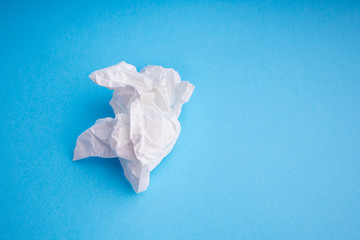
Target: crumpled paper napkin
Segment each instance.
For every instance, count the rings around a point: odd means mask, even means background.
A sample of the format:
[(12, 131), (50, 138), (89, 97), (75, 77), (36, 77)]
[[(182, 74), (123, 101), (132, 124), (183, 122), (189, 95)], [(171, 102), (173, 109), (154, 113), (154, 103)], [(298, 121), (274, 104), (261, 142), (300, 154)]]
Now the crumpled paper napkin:
[(160, 66), (146, 66), (139, 73), (134, 66), (124, 62), (93, 72), (89, 77), (96, 83), (114, 91), (110, 104), (114, 111), (116, 118), (105, 118), (97, 120), (94, 125), (81, 134), (77, 139), (73, 161), (93, 156), (108, 158), (118, 157), (122, 165), (126, 177), (131, 184), (134, 190), (138, 193), (146, 190), (149, 184), (150, 173), (172, 149), (180, 133), (181, 126), (178, 120), (183, 104), (189, 101), (195, 86), (186, 81), (181, 81), (179, 75), (174, 69), (164, 68)]

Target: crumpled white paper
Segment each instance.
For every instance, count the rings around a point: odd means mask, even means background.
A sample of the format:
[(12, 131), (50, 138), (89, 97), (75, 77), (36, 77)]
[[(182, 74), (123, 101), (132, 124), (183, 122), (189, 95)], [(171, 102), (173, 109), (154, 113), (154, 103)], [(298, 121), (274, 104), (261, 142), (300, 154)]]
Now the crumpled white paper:
[(181, 128), (178, 119), (183, 103), (189, 101), (195, 86), (186, 81), (181, 81), (178, 73), (173, 69), (164, 68), (160, 66), (146, 66), (138, 73), (135, 67), (123, 61), (116, 65), (93, 72), (89, 77), (96, 83), (114, 91), (110, 104), (114, 111), (116, 118), (106, 118), (97, 120), (95, 124), (80, 135), (77, 140), (73, 160), (96, 156), (106, 158), (118, 157), (124, 170), (125, 175), (137, 193), (145, 191), (149, 185), (150, 173), (172, 149), (180, 133)]

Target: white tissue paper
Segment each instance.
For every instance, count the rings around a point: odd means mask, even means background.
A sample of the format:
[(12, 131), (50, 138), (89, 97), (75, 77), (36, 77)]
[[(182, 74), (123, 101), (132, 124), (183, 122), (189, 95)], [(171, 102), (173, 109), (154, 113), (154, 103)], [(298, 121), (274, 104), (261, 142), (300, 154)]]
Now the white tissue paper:
[(135, 67), (123, 61), (116, 65), (93, 72), (89, 77), (96, 83), (114, 91), (110, 104), (115, 114), (115, 118), (106, 118), (97, 120), (94, 125), (81, 134), (77, 140), (73, 160), (76, 160), (93, 156), (108, 158), (118, 157), (124, 170), (125, 175), (135, 191), (138, 193), (146, 190), (149, 184), (150, 173), (172, 149), (180, 133), (181, 128), (178, 119), (183, 104), (189, 101), (195, 86), (186, 81), (181, 81), (178, 73), (173, 69), (164, 68), (160, 66), (146, 66), (138, 73)]

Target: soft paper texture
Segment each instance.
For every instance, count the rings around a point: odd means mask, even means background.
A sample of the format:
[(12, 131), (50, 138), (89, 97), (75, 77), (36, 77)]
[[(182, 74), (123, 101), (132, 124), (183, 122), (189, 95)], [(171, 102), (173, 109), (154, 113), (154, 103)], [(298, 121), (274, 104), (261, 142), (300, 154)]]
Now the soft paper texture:
[(178, 119), (183, 103), (189, 101), (195, 86), (186, 81), (181, 81), (178, 73), (173, 69), (164, 68), (160, 66), (146, 66), (139, 73), (134, 66), (123, 62), (116, 65), (93, 72), (89, 77), (96, 83), (114, 91), (110, 104), (114, 111), (116, 118), (106, 118), (97, 120), (93, 126), (85, 131), (78, 137), (74, 153), (73, 161), (92, 156), (107, 158), (118, 157), (124, 170), (125, 175), (137, 193), (146, 190), (149, 184), (150, 173), (172, 149), (180, 133), (181, 127)]

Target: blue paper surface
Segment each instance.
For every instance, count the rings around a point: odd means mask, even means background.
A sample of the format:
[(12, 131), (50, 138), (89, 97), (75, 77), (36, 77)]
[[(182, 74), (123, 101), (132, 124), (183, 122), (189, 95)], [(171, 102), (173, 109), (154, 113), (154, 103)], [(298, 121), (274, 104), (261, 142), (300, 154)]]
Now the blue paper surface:
[[(1, 155), (0, 239), (358, 239), (360, 233), (360, 2), (342, 1), (310, 1), (298, 2), (270, 1), (209, 1), (177, 1), (131, 2), (105, 1), (69, 1), (53, 2), (25, 1), (1, 2), (0, 7), (1, 137), (0, 144)], [(112, 92), (93, 83), (87, 76), (93, 71), (124, 60), (140, 69), (149, 64), (175, 68), (183, 80), (194, 84), (196, 89), (189, 103), (185, 104), (180, 119), (182, 131), (173, 150), (151, 174), (151, 184), (146, 192), (136, 195), (125, 178), (118, 159), (92, 158), (77, 162), (71, 162), (77, 136), (100, 118), (114, 116), (109, 103)]]

